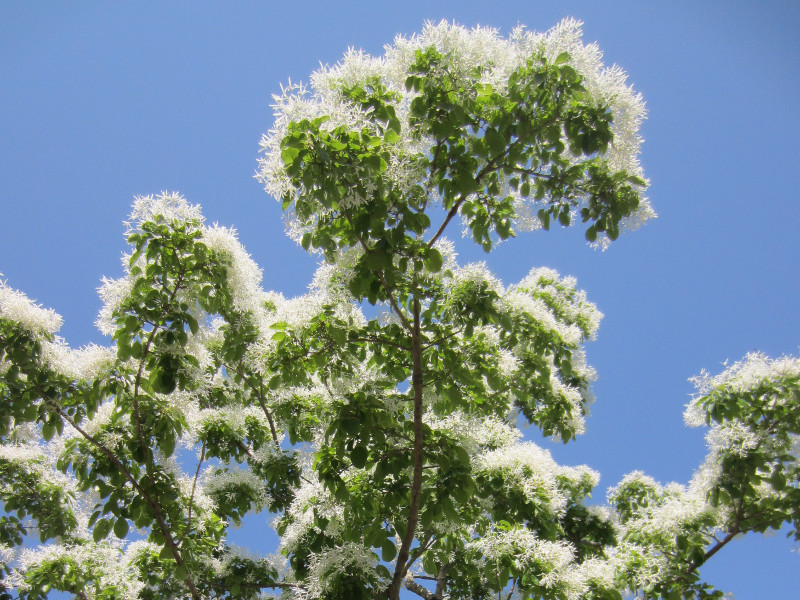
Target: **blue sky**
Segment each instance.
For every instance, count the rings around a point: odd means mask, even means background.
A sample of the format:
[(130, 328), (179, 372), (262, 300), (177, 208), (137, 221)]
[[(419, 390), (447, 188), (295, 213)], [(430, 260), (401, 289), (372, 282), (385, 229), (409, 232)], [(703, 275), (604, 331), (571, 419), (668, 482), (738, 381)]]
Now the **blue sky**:
[[(681, 412), (693, 389), (686, 379), (704, 369), (719, 373), (724, 361), (758, 349), (772, 356), (797, 353), (800, 342), (800, 204), (797, 197), (800, 77), (800, 5), (794, 2), (473, 2), (296, 2), (191, 3), (187, 2), (83, 3), (0, 2), (0, 270), (9, 284), (64, 315), (63, 335), (73, 346), (107, 342), (92, 325), (100, 304), (95, 290), (102, 276), (119, 276), (125, 218), (134, 195), (176, 190), (203, 207), (207, 220), (238, 228), (242, 242), (264, 270), (264, 287), (292, 295), (304, 292), (316, 263), (283, 235), (280, 208), (254, 181), (259, 136), (271, 127), (271, 97), (287, 79), (304, 80), (321, 63), (335, 63), (350, 45), (378, 55), (397, 33), (411, 35), (428, 19), (493, 26), (505, 33), (519, 23), (541, 32), (568, 15), (584, 20), (584, 41), (598, 41), (609, 63), (621, 64), (648, 104), (642, 162), (652, 185), (648, 193), (659, 217), (641, 230), (624, 235), (605, 253), (586, 248), (579, 231), (534, 232), (500, 246), (491, 256), (460, 242), (461, 261), (484, 260), (507, 284), (520, 280), (533, 266), (546, 265), (573, 276), (605, 315), (597, 341), (588, 345), (588, 360), (598, 370), (597, 397), (586, 435), (566, 447), (543, 442), (562, 463), (587, 463), (602, 474), (600, 497), (626, 473), (639, 468), (659, 480), (686, 482), (704, 455), (703, 431), (685, 428)], [(703, 569), (707, 579), (742, 600), (762, 598), (766, 586), (772, 596), (794, 597), (800, 584), (800, 556), (781, 533), (772, 539), (752, 536), (728, 546)]]

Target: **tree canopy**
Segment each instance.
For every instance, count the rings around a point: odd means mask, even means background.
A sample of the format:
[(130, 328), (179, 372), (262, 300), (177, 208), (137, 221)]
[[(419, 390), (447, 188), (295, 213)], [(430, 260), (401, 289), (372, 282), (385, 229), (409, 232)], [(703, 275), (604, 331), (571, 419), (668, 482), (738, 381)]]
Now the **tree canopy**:
[[(380, 59), (352, 50), (336, 65), (313, 73), (309, 87), (290, 84), (276, 100), (274, 127), (263, 138), (258, 177), (286, 211), (289, 236), (323, 260), (306, 295), (291, 299), (261, 289), (261, 272), (229, 228), (206, 225), (200, 209), (176, 193), (136, 198), (128, 224), (124, 277), (104, 281), (98, 326), (114, 343), (72, 350), (57, 335), (61, 318), (4, 284), (0, 284), (0, 538), (4, 596), (38, 599), (57, 589), (79, 598), (386, 598), (397, 600), (403, 588), (427, 600), (494, 598), (620, 598), (627, 592), (649, 598), (720, 597), (700, 577), (700, 567), (738, 534), (799, 525), (800, 360), (751, 354), (716, 377), (702, 375), (685, 417), (690, 426), (708, 426), (709, 455), (687, 485), (661, 485), (640, 472), (631, 473), (609, 492), (606, 506), (590, 501), (599, 477), (589, 466), (564, 467), (519, 431), (525, 422), (566, 443), (582, 433), (594, 375), (582, 346), (595, 335), (602, 315), (571, 278), (537, 267), (517, 284), (503, 285), (483, 262), (461, 265), (446, 235), (459, 225), (486, 252), (522, 231), (579, 225), (590, 243), (603, 247), (655, 216), (644, 194), (647, 183), (638, 161), (643, 103), (618, 67), (604, 67), (597, 46), (581, 44), (579, 24), (568, 19), (543, 35), (517, 28), (507, 40), (491, 29), (430, 24), (414, 38), (398, 37)], [(255, 511), (269, 511), (281, 542), (276, 555), (260, 556), (227, 542), (228, 529)], [(28, 537), (38, 536), (41, 546), (22, 547)]]

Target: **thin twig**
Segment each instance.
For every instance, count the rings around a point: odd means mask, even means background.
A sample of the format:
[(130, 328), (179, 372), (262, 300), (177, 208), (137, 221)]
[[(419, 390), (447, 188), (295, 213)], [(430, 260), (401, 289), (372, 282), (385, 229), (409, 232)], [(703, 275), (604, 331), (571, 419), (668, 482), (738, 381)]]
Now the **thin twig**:
[(181, 546), (183, 541), (190, 530), (192, 517), (193, 501), (200, 470), (205, 458), (206, 441), (204, 440), (202, 444), (200, 459), (199, 459), (192, 485), (187, 516), (187, 524), (183, 534), (177, 542), (177, 546)]

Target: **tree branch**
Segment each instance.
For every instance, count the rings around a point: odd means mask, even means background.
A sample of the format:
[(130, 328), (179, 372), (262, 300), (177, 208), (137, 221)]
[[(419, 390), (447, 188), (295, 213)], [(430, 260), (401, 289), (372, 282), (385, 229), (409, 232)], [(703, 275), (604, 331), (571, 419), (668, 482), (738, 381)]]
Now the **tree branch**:
[(406, 529), (396, 561), (396, 567), (392, 582), (389, 588), (389, 600), (399, 600), (400, 587), (407, 569), (406, 562), (409, 556), (409, 551), (415, 536), (419, 513), (422, 482), (423, 462), (423, 424), (422, 420), (423, 406), (423, 385), (422, 352), (420, 318), (420, 304), (419, 299), (415, 297), (413, 304), (412, 356), (413, 361), (412, 376), (412, 385), (414, 397), (413, 425), (414, 435), (413, 464), (414, 462), (410, 498), (409, 515)]
[[(237, 373), (250, 388), (256, 396), (258, 402), (268, 421), (274, 446), (279, 453), (281, 449), (272, 413), (268, 410), (264, 396), (263, 389), (263, 380), (259, 380), (257, 388), (255, 383), (244, 373), (241, 361), (235, 368)], [(248, 450), (248, 455), (252, 457), (252, 453)]]
[(402, 350), (411, 351), (413, 348), (399, 343), (388, 340), (378, 336), (366, 336), (364, 337), (350, 338), (354, 341), (358, 341), (371, 342), (384, 345), (395, 347)]
[(190, 529), (192, 516), (193, 502), (197, 483), (201, 466), (204, 461), (205, 457), (206, 442), (204, 440), (202, 444), (201, 455), (197, 465), (196, 472), (193, 480), (191, 493), (190, 495), (186, 527), (183, 534), (177, 542), (177, 545), (180, 546), (188, 533)]
[(426, 600), (439, 600), (442, 598), (436, 594), (431, 592), (427, 589), (414, 581), (414, 577), (410, 572), (405, 575), (404, 582), (405, 588)]
[(733, 524), (726, 536), (720, 540), (711, 548), (706, 552), (700, 561), (692, 563), (684, 575), (691, 574), (706, 562), (732, 540), (735, 536), (739, 534), (741, 523), (744, 517), (743, 511), (744, 505), (744, 491), (739, 501)]
[[(441, 236), (451, 220), (457, 214), (460, 207), (467, 198), (469, 194), (465, 195), (462, 193), (458, 200), (454, 204), (451, 208), (446, 217), (435, 234), (427, 244), (429, 248), (433, 246), (440, 236)], [(486, 164), (478, 173), (474, 179), (478, 184), (487, 173), (496, 168), (498, 161), (509, 154), (512, 148), (519, 143), (519, 139), (508, 145), (504, 151), (499, 154)]]

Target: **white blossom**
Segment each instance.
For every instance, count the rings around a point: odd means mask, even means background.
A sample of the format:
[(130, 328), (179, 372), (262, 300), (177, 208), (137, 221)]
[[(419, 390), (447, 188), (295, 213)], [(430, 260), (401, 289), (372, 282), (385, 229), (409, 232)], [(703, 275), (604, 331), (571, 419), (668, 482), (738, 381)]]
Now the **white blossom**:
[(444, 417), (437, 417), (431, 413), (426, 413), (424, 421), (433, 430), (440, 430), (456, 438), (469, 454), (474, 455), (485, 449), (493, 450), (499, 447), (504, 447), (517, 443), (523, 434), (516, 428), (496, 417), (473, 415), (469, 415), (459, 411), (455, 411)]
[(549, 452), (530, 442), (517, 442), (478, 455), (476, 465), (480, 471), (502, 474), (508, 488), (519, 488), (529, 501), (536, 503), (542, 502), (542, 498), (546, 498), (548, 509), (555, 515), (561, 515), (566, 507), (569, 493), (568, 486), (579, 486), (585, 483), (592, 487), (596, 486), (600, 476), (594, 471), (586, 466), (574, 467), (561, 466), (556, 463)]
[[(800, 358), (786, 356), (776, 359), (772, 359), (761, 353), (755, 352), (747, 354), (743, 360), (735, 363), (716, 376), (711, 376), (703, 370), (700, 375), (690, 379), (694, 384), (700, 396), (705, 395), (718, 388), (725, 388), (735, 392), (746, 392), (754, 389), (765, 382), (779, 380), (788, 377), (800, 377)], [(788, 400), (776, 398), (777, 401), (785, 402)]]
[(99, 346), (95, 344), (91, 344), (79, 349), (70, 349), (62, 338), (55, 336), (52, 342), (46, 342), (42, 344), (42, 359), (44, 363), (55, 371), (69, 378), (75, 379), (92, 380), (99, 376), (113, 363), (116, 353), (113, 348)]
[(584, 291), (576, 288), (577, 283), (575, 278), (570, 276), (562, 277), (555, 270), (545, 267), (533, 268), (527, 276), (511, 289), (525, 292), (543, 300), (553, 310), (562, 315), (570, 323), (578, 324), (586, 333), (587, 338), (594, 339), (603, 315), (593, 303), (589, 302)]
[(116, 325), (114, 317), (114, 313), (119, 310), (122, 304), (129, 296), (132, 290), (134, 281), (131, 277), (127, 276), (116, 279), (112, 279), (104, 277), (102, 279), (103, 285), (97, 289), (103, 304), (96, 321), (96, 325), (103, 334), (109, 336), (113, 334), (116, 329)]
[(176, 192), (163, 192), (156, 196), (136, 196), (128, 225), (129, 233), (139, 230), (144, 222), (155, 220), (157, 216), (161, 216), (167, 224), (176, 221), (180, 223), (193, 223), (197, 226), (202, 225), (204, 219), (202, 215), (200, 206), (189, 204), (184, 197)]
[(251, 311), (257, 311), (264, 299), (264, 293), (260, 286), (262, 278), (262, 272), (243, 247), (239, 241), (235, 230), (216, 225), (203, 229), (203, 240), (209, 248), (223, 254), (230, 262), (226, 269), (227, 277), (227, 284), (232, 293), (234, 307), (242, 312)]
[(227, 470), (211, 469), (204, 476), (201, 482), (204, 494), (211, 497), (225, 496), (229, 502), (241, 493), (241, 487), (250, 489), (249, 497), (253, 502), (253, 509), (259, 511), (269, 505), (270, 497), (265, 487), (263, 480), (251, 471), (244, 469), (231, 469)]
[(324, 596), (330, 581), (344, 576), (350, 579), (355, 579), (367, 583), (378, 583), (378, 578), (375, 572), (377, 557), (370, 549), (353, 542), (345, 542), (334, 547), (312, 554), (310, 562), (308, 580), (309, 584), (307, 590), (308, 598), (318, 598)]
[(539, 581), (544, 587), (552, 588), (563, 582), (567, 577), (568, 570), (574, 565), (575, 549), (571, 544), (565, 541), (551, 541), (542, 539), (529, 529), (518, 527), (506, 531), (498, 530), (470, 542), (470, 546), (477, 548), (489, 561), (499, 561), (504, 558), (510, 559), (516, 569), (537, 572)]
[(59, 330), (62, 324), (62, 318), (54, 310), (43, 308), (30, 299), (23, 293), (10, 288), (4, 280), (0, 280), (0, 317), (18, 323), (29, 332), (38, 337), (44, 334), (53, 334)]

